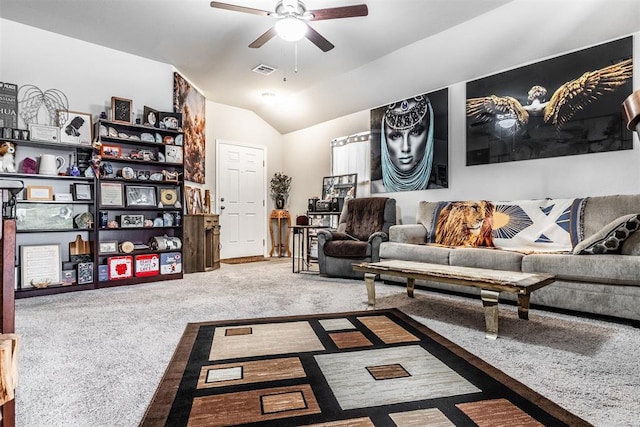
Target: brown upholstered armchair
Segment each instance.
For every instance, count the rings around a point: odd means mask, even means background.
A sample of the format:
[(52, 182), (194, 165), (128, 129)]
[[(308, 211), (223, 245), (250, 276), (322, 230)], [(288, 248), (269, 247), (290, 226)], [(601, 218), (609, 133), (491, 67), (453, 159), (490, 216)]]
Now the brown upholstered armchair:
[(318, 230), (318, 257), (320, 273), (324, 275), (331, 276), (354, 278), (362, 278), (365, 273), (353, 271), (352, 265), (361, 262), (379, 262), (379, 248), (381, 243), (388, 240), (389, 226), (396, 224), (396, 199), (380, 197), (370, 197), (368, 198), (350, 199), (345, 202), (336, 231), (324, 230)]

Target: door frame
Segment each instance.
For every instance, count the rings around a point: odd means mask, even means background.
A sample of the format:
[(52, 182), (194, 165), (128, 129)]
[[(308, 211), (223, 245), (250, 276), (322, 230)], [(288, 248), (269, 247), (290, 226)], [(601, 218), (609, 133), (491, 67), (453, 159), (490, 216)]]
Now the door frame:
[[(264, 164), (263, 171), (262, 203), (263, 217), (262, 229), (263, 251), (263, 256), (267, 257), (268, 233), (268, 221), (269, 221), (267, 209), (267, 156), (268, 152), (266, 146), (256, 144), (244, 143), (217, 138), (215, 140), (215, 163), (216, 167), (215, 180), (215, 209), (218, 215), (222, 215), (219, 208), (219, 204), (218, 200), (220, 192), (220, 172), (221, 168), (220, 159), (220, 144), (256, 149), (263, 151), (263, 160)], [(222, 229), (221, 233), (225, 231)]]

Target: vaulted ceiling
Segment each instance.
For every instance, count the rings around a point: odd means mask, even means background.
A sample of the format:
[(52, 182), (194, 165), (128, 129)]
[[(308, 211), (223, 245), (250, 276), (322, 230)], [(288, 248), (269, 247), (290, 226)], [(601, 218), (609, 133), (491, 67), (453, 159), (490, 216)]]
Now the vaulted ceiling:
[[(478, 75), (514, 61), (528, 61), (527, 54), (517, 51), (519, 40), (536, 36), (537, 21), (544, 22), (545, 15), (556, 10), (557, 1), (508, 0), (306, 0), (305, 5), (310, 10), (366, 3), (369, 16), (310, 22), (312, 27), (336, 46), (326, 53), (306, 39), (293, 43), (274, 38), (256, 50), (247, 46), (272, 26), (276, 18), (212, 8), (206, 0), (0, 0), (0, 17), (111, 48), (173, 65), (205, 94), (208, 100), (253, 111), (283, 134), (355, 112), (375, 107), (402, 97), (433, 89)], [(589, 34), (573, 33), (571, 42), (560, 39), (545, 50), (532, 53), (538, 57), (630, 32), (637, 20), (612, 28), (590, 23)], [(228, 0), (231, 4), (274, 11), (276, 0)], [(469, 50), (479, 45), (491, 50), (495, 57), (479, 63)], [(262, 63), (278, 69), (267, 77), (251, 70)], [(558, 0), (580, 9), (584, 3), (603, 4), (603, 0)], [(621, 3), (631, 5), (631, 13), (638, 10), (637, 1), (609, 0), (604, 4)], [(263, 103), (262, 93), (275, 93), (276, 103), (269, 105)], [(513, 16), (514, 22), (495, 20)], [(475, 74), (469, 74), (468, 67), (476, 67)], [(558, 36), (566, 37), (561, 28)], [(493, 68), (485, 66), (493, 60)]]

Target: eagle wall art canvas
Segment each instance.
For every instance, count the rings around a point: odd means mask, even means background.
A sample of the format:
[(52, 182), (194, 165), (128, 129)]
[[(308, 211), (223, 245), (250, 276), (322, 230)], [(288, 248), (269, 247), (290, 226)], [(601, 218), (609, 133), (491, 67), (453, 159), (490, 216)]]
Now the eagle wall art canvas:
[(474, 165), (631, 149), (633, 145), (632, 134), (623, 123), (621, 111), (623, 101), (632, 91), (632, 37), (622, 39), (473, 81), (467, 83), (466, 113), (467, 117), (467, 165)]

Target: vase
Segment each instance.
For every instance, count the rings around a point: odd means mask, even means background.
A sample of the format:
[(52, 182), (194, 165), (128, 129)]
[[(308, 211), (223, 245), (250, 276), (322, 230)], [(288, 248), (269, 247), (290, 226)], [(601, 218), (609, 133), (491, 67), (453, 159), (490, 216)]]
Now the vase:
[(277, 196), (275, 200), (276, 208), (279, 209), (283, 209), (285, 204), (285, 202), (284, 197), (280, 196)]

